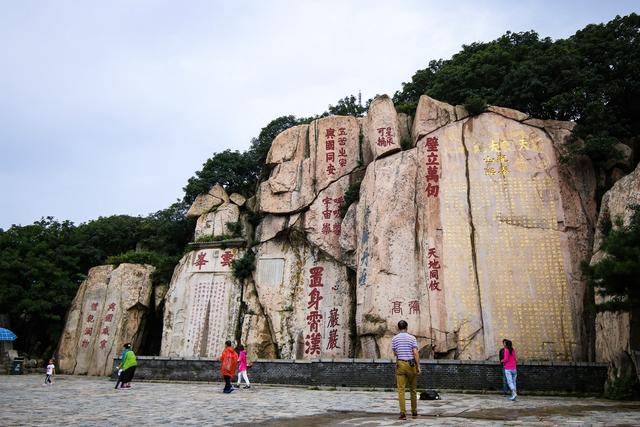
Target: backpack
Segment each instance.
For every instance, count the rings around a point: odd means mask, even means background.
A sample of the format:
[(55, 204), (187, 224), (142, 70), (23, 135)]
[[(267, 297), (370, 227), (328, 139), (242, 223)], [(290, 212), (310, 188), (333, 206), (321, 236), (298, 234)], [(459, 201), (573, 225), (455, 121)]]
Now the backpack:
[(420, 393), (420, 400), (441, 400), (441, 398), (437, 390), (426, 390)]

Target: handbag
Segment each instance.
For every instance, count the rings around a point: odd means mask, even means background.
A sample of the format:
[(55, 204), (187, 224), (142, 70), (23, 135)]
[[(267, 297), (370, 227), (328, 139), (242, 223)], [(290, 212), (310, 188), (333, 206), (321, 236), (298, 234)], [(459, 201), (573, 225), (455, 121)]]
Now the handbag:
[(437, 390), (430, 390), (430, 389), (424, 391), (420, 393), (420, 400), (441, 400), (441, 398)]

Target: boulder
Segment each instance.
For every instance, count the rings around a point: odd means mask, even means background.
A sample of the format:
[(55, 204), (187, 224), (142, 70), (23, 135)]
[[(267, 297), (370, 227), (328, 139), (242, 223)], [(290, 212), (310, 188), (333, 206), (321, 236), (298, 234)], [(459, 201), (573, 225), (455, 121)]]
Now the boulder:
[(528, 114), (518, 111), (513, 109), (495, 106), (488, 106), (486, 110), (520, 122), (521, 122), (529, 118)]
[(240, 194), (236, 193), (234, 193), (229, 196), (231, 202), (241, 207), (242, 206), (245, 204), (246, 200), (246, 198)]
[(209, 191), (208, 194), (209, 194), (218, 200), (216, 206), (223, 203), (228, 203), (229, 201), (229, 197), (226, 192), (224, 188), (220, 184), (216, 183)]
[(295, 160), (301, 160), (306, 157), (305, 153), (307, 150), (309, 125), (298, 125), (285, 130), (276, 136), (272, 143), (266, 159), (266, 165), (273, 166), (289, 162)]
[(186, 218), (196, 218), (209, 212), (214, 208), (221, 204), (222, 200), (215, 197), (209, 194), (199, 194), (196, 198), (190, 207), (186, 214)]
[(313, 180), (315, 172), (315, 166), (313, 157), (309, 158), (309, 125), (299, 125), (286, 130), (279, 134), (274, 140), (267, 157), (267, 164), (273, 167), (268, 179), (260, 184), (259, 191), (259, 204), (258, 209), (263, 212), (277, 214), (293, 213), (307, 206), (312, 202), (315, 195)]
[(227, 224), (237, 222), (239, 221), (239, 210), (238, 206), (232, 203), (223, 203), (216, 211), (205, 214), (199, 217), (196, 224), (195, 237), (196, 242), (200, 237), (230, 235), (232, 233)]
[(370, 104), (366, 119), (366, 134), (370, 149), (373, 154), (374, 159), (401, 150), (401, 137), (398, 126), (398, 116), (392, 101), (388, 96), (384, 95), (375, 98)]
[(415, 116), (413, 120), (412, 139), (414, 146), (418, 140), (429, 133), (439, 128), (457, 120), (456, 111), (456, 107), (429, 97), (426, 95), (422, 95), (419, 100)]
[(106, 375), (111, 374), (113, 358), (119, 356), (125, 343), (131, 342), (135, 351), (140, 347), (145, 318), (150, 308), (152, 290), (151, 275), (154, 270), (151, 266), (135, 264), (121, 264), (116, 268), (110, 265), (100, 266), (90, 269), (87, 278), (80, 286), (69, 311), (58, 349), (59, 369), (62, 373), (81, 375)]
[(235, 341), (236, 326), (239, 322), (242, 287), (234, 278), (231, 271), (232, 262), (243, 255), (243, 251), (237, 248), (205, 248), (192, 251), (184, 256), (174, 271), (169, 290), (166, 294), (161, 352), (161, 356), (178, 357), (204, 357), (217, 358), (222, 352), (226, 340)]

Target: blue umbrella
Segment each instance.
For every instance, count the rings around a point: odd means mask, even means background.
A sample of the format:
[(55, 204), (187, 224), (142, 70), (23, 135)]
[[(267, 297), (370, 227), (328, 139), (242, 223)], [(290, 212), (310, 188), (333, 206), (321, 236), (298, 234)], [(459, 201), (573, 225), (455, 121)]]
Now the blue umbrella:
[(0, 341), (14, 341), (17, 337), (13, 332), (9, 330), (4, 328), (0, 328)]

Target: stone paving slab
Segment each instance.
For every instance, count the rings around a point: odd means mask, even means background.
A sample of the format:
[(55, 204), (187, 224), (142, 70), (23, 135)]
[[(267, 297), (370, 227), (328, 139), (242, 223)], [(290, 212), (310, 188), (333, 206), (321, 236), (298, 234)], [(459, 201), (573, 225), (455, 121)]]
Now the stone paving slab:
[(514, 403), (499, 395), (461, 394), (442, 394), (442, 401), (419, 401), (419, 418), (399, 421), (396, 394), (392, 392), (354, 390), (317, 390), (298, 388), (254, 385), (250, 390), (238, 390), (229, 395), (221, 393), (222, 383), (158, 383), (146, 382), (134, 383), (131, 390), (114, 390), (114, 382), (98, 377), (57, 376), (52, 386), (42, 386), (43, 375), (25, 375), (21, 376), (0, 376), (0, 425), (80, 425), (84, 426), (121, 425), (206, 425), (325, 426), (381, 426), (448, 425), (452, 426), (515, 425), (549, 426), (558, 425), (640, 425), (640, 402), (616, 402), (593, 398), (522, 396)]

